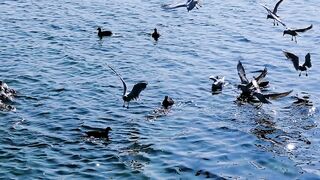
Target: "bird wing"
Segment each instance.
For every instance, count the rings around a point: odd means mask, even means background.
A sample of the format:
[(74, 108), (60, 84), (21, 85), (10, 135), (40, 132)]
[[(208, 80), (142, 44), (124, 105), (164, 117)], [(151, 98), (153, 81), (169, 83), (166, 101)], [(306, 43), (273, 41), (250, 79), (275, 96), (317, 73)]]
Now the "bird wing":
[(293, 31), (300, 32), (304, 32), (308, 30), (312, 29), (313, 25), (311, 24), (310, 26), (305, 28), (300, 29), (296, 29)]
[(136, 99), (140, 96), (139, 95), (141, 92), (142, 91), (146, 88), (147, 84), (146, 82), (140, 82), (136, 84), (135, 84), (132, 89), (130, 93), (127, 96), (129, 101), (134, 100), (132, 99)]
[(269, 13), (271, 14), (272, 12), (266, 5), (260, 4), (260, 5), (264, 7), (268, 12)]
[(242, 84), (248, 84), (249, 82), (247, 78), (246, 79), (246, 74), (243, 66), (241, 62), (242, 61), (239, 61), (237, 67), (238, 74)]
[(278, 1), (273, 10), (273, 13), (276, 14), (277, 12), (277, 10), (280, 4), (283, 0), (279, 0), (281, 1)]
[(283, 51), (284, 55), (289, 59), (291, 60), (293, 64), (295, 69), (298, 70), (299, 70), (299, 58), (295, 55), (292, 53), (285, 51)]
[(256, 80), (255, 81), (255, 77), (254, 79), (253, 77), (252, 84), (258, 93), (261, 93), (260, 87), (259, 86)]
[(260, 5), (263, 6), (273, 18), (285, 27), (286, 27), (286, 24), (283, 22), (282, 21), (277, 15), (276, 17), (276, 14), (269, 9), (269, 8), (262, 4)]
[(124, 89), (123, 94), (123, 96), (126, 95), (127, 89), (126, 83), (125, 82), (121, 76), (109, 65), (107, 66), (119, 77), (123, 84)]
[(258, 98), (260, 102), (268, 104), (272, 103), (271, 102), (267, 100), (263, 94), (262, 93), (254, 92), (253, 95), (254, 96)]
[(276, 99), (284, 97), (288, 95), (292, 92), (294, 91), (292, 90), (289, 91), (281, 93), (273, 93), (264, 95), (265, 98), (270, 99)]
[(219, 79), (217, 78), (219, 77), (215, 76), (212, 75), (208, 78), (214, 81), (215, 82)]
[(305, 63), (302, 65), (307, 67), (310, 68), (311, 68), (312, 64), (311, 66), (311, 56), (309, 52), (305, 57)]
[(258, 77), (254, 79), (259, 83), (260, 83), (263, 78), (265, 78), (265, 77), (267, 74), (267, 68), (265, 67), (264, 69)]
[(170, 4), (166, 4), (162, 5), (162, 8), (165, 9), (173, 9), (181, 7), (187, 7), (187, 3), (185, 2), (175, 2), (177, 3)]

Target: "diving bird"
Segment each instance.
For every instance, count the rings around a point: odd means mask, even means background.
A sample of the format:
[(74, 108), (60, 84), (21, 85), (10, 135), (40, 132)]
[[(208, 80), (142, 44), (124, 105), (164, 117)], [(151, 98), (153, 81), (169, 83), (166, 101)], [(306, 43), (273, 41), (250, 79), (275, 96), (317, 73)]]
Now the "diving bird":
[(99, 130), (85, 132), (88, 137), (101, 138), (107, 138), (105, 139), (109, 140), (109, 131), (113, 130), (109, 127), (107, 127), (107, 128)]
[(296, 36), (300, 35), (297, 33), (302, 33), (307, 31), (311, 29), (312, 29), (313, 25), (312, 24), (308, 27), (299, 29), (291, 29), (289, 28), (285, 30), (284, 29), (283, 36), (286, 34), (288, 34), (292, 36), (291, 41), (293, 41), (293, 37), (295, 38), (295, 42), (297, 43)]
[(267, 11), (268, 12), (267, 19), (272, 19), (274, 20), (273, 24), (275, 25), (277, 24), (278, 26), (278, 22), (282, 24), (284, 26), (286, 26), (282, 21), (278, 15), (277, 16), (277, 11), (280, 4), (283, 0), (279, 0), (281, 1), (278, 1), (273, 10), (272, 12), (268, 7), (264, 6), (266, 5), (261, 4)]
[(174, 103), (173, 99), (167, 96), (166, 95), (162, 103), (162, 106), (167, 109), (168, 107), (173, 105)]
[(310, 68), (312, 67), (311, 60), (311, 56), (309, 52), (305, 57), (305, 61), (304, 64), (300, 65), (299, 64), (299, 57), (294, 54), (287, 51), (285, 51), (283, 50), (284, 55), (290, 60), (291, 60), (293, 64), (295, 69), (300, 72), (299, 76), (301, 76), (302, 71), (306, 71), (306, 76), (308, 76), (308, 69), (306, 68)]
[(213, 80), (212, 89), (213, 92), (217, 91), (221, 91), (223, 86), (225, 83), (225, 77), (214, 76), (210, 76), (209, 79)]
[(110, 31), (102, 31), (100, 27), (97, 28), (98, 32), (98, 36), (99, 36), (101, 40), (103, 38), (101, 37), (107, 36), (111, 36), (112, 34), (112, 32)]
[(122, 81), (124, 90), (123, 93), (122, 97), (124, 102), (123, 105), (124, 108), (125, 106), (125, 102), (127, 102), (127, 108), (129, 108), (129, 102), (138, 98), (141, 92), (146, 88), (147, 84), (147, 82), (140, 82), (134, 85), (130, 93), (127, 93), (127, 87), (125, 82), (121, 76), (109, 65), (108, 66), (120, 79)]
[(158, 41), (158, 39), (160, 36), (159, 32), (158, 34), (156, 27), (154, 30), (154, 31), (151, 36), (152, 36), (152, 38), (156, 41)]
[(162, 5), (162, 8), (167, 9), (173, 9), (181, 7), (186, 7), (188, 11), (188, 12), (192, 10), (192, 9), (196, 7), (198, 10), (199, 6), (200, 8), (202, 4), (202, 0), (189, 0), (186, 2), (174, 4), (168, 4)]
[[(241, 62), (242, 61), (238, 61), (237, 68), (239, 79), (240, 77), (241, 84), (252, 86), (252, 83), (247, 79), (245, 70)], [(255, 79), (258, 83), (260, 88), (265, 88), (269, 83), (269, 81), (263, 81), (263, 80), (267, 74), (267, 68), (263, 69), (265, 70), (262, 70), (260, 75), (255, 78)]]

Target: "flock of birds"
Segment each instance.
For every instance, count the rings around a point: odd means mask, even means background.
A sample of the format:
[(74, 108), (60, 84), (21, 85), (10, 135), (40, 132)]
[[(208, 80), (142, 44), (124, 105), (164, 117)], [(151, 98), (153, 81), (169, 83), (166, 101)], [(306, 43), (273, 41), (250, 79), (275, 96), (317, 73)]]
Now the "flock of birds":
[[(256, 104), (258, 108), (263, 104), (272, 103), (268, 100), (284, 97), (290, 94), (292, 90), (286, 92), (265, 94), (263, 91), (268, 88), (269, 81), (264, 80), (267, 74), (267, 68), (264, 68), (257, 77), (254, 77), (250, 80), (247, 79), (245, 70), (241, 62), (239, 60), (237, 67), (238, 74), (241, 82), (237, 87), (241, 92), (236, 101), (241, 104), (245, 103)], [(123, 85), (123, 92), (122, 96), (123, 102), (123, 107), (129, 108), (130, 101), (137, 99), (142, 91), (146, 89), (148, 83), (143, 81), (135, 84), (130, 92), (127, 92), (127, 86), (125, 82), (118, 72), (112, 67), (109, 64), (108, 66), (119, 78)], [(15, 108), (9, 104), (5, 104), (12, 102), (12, 99), (16, 94), (15, 90), (9, 88), (6, 83), (0, 81), (0, 108), (2, 109), (11, 110)], [(299, 57), (290, 52), (283, 50), (284, 55), (293, 63), (295, 69), (300, 72), (299, 77), (302, 71), (306, 71), (306, 76), (308, 76), (307, 68), (311, 68), (311, 56), (309, 52), (306, 56), (304, 64), (300, 65), (299, 62)], [(162, 8), (168, 10), (182, 7), (186, 7), (188, 12), (195, 8), (198, 8), (202, 6), (202, 0), (188, 0), (184, 3), (162, 5)], [(273, 19), (274, 26), (280, 24), (287, 28), (286, 25), (277, 14), (279, 6), (284, 0), (280, 0), (275, 6), (272, 12), (266, 5), (261, 5), (268, 11), (267, 19)], [(221, 92), (223, 88), (226, 84), (225, 77), (219, 76), (211, 76), (209, 77), (213, 82), (211, 90), (212, 90), (213, 94)], [(112, 128), (108, 127), (101, 130), (85, 132), (88, 137), (101, 138), (109, 139), (108, 135)], [(309, 27), (298, 29), (292, 29), (286, 28), (283, 33), (283, 35), (288, 34), (292, 36), (292, 42), (294, 37), (297, 44), (296, 36), (300, 33), (305, 32), (313, 28), (311, 24)], [(162, 103), (162, 107), (166, 109), (170, 108), (174, 103), (173, 99), (168, 96), (165, 96)], [(101, 39), (105, 37), (114, 35), (111, 31), (103, 31), (99, 26), (97, 35)], [(151, 36), (156, 42), (161, 36), (155, 27), (155, 29)], [(296, 97), (297, 102), (309, 102), (308, 98), (302, 98)]]

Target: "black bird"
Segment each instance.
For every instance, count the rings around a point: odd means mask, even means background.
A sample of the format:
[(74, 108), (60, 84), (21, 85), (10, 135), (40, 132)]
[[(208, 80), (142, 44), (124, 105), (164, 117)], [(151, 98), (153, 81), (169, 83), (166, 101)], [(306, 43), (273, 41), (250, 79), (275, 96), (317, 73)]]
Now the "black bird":
[(109, 140), (109, 131), (113, 130), (109, 127), (107, 127), (107, 128), (99, 130), (93, 131), (84, 132), (86, 133), (88, 137), (101, 138), (107, 138), (105, 139)]
[(290, 60), (291, 60), (294, 66), (294, 67), (297, 71), (301, 71), (299, 75), (300, 77), (302, 72), (302, 71), (306, 71), (306, 76), (308, 76), (307, 68), (311, 68), (312, 64), (311, 66), (311, 56), (309, 52), (305, 57), (305, 61), (304, 64), (300, 65), (299, 64), (299, 57), (294, 54), (283, 50), (284, 55)]
[(281, 18), (277, 15), (277, 11), (280, 4), (283, 0), (280, 0), (275, 6), (272, 12), (268, 7), (264, 6), (266, 5), (262, 5), (268, 12), (267, 19), (272, 19), (274, 20), (273, 24), (275, 25), (277, 24), (278, 26), (278, 22), (282, 24), (283, 26), (287, 26), (279, 19)]
[(160, 36), (160, 34), (158, 33), (156, 28), (155, 28), (153, 33), (152, 34), (153, 39), (156, 41), (158, 41), (158, 39)]
[(174, 103), (173, 99), (167, 96), (166, 95), (162, 103), (162, 106), (167, 109), (168, 107), (173, 105)]
[(310, 26), (305, 28), (299, 29), (288, 29), (284, 30), (283, 35), (284, 36), (286, 34), (288, 34), (292, 36), (292, 39), (291, 39), (293, 42), (293, 37), (295, 37), (295, 41), (297, 44), (296, 36), (300, 34), (297, 33), (302, 33), (307, 31), (311, 29), (312, 29), (313, 25), (311, 24)]
[(211, 88), (212, 92), (221, 91), (225, 83), (225, 77), (214, 76), (210, 76), (209, 79), (213, 80), (212, 89)]
[[(252, 84), (251, 81), (250, 83), (246, 76), (245, 70), (241, 62), (242, 61), (239, 61), (237, 67), (238, 74), (241, 81), (241, 84), (248, 85), (248, 83), (251, 88)], [(264, 68), (264, 70), (262, 70), (260, 75), (255, 78), (256, 82), (257, 81), (260, 88), (265, 88), (269, 83), (269, 81), (263, 81), (263, 80), (267, 74), (267, 68)]]
[(99, 36), (101, 40), (103, 38), (101, 37), (107, 36), (111, 36), (112, 34), (112, 32), (110, 31), (102, 31), (100, 27), (97, 28), (98, 32), (98, 36)]
[(127, 102), (127, 108), (129, 108), (129, 103), (130, 101), (138, 98), (140, 93), (146, 88), (147, 84), (147, 82), (140, 82), (134, 85), (130, 93), (127, 93), (127, 87), (125, 82), (122, 78), (112, 67), (108, 65), (109, 68), (119, 77), (123, 84), (124, 92), (123, 90), (123, 95), (122, 97), (124, 101), (123, 107), (125, 107), (125, 102)]

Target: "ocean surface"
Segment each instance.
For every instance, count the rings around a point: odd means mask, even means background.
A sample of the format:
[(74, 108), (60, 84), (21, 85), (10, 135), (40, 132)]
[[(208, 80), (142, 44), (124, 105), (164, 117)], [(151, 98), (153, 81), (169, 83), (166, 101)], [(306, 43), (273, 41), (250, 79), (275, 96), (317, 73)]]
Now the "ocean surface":
[[(284, 1), (277, 12), (289, 27), (303, 28), (313, 24), (313, 29), (297, 37), (298, 43), (291, 41), (290, 35), (283, 36), (284, 27), (273, 25), (261, 3), (273, 8), (277, 0), (260, 1), (254, 0), (204, 1), (202, 7), (187, 12), (186, 8), (164, 10), (161, 5), (173, 2), (169, 0), (54, 0), (1, 0), (0, 5), (0, 79), (18, 92), (12, 104), (16, 111), (0, 111), (0, 177), (4, 179), (195, 179), (211, 178), (220, 179), (320, 179), (320, 131), (319, 127), (320, 79), (320, 24), (318, 0)], [(249, 104), (240, 105), (234, 102), (240, 93), (236, 86), (240, 83), (236, 67), (239, 59), (245, 68), (249, 79), (258, 74), (251, 72), (268, 68), (267, 80), (271, 83), (266, 93), (294, 90), (289, 96), (274, 100), (260, 108)], [(130, 102), (130, 109), (122, 107), (122, 82), (106, 65), (111, 65), (125, 80), (130, 90), (138, 81), (147, 81), (148, 85), (137, 101)], [(305, 54), (311, 52), (312, 66), (307, 77), (304, 73), (300, 76), (282, 53), (283, 49), (297, 54), (303, 62)], [(110, 126), (113, 130), (109, 133), (110, 141), (85, 137), (85, 132)], [(227, 84), (221, 93), (212, 95), (210, 75), (225, 76)], [(175, 105), (167, 111), (161, 110), (161, 102), (166, 94), (175, 99)], [(97, 27), (114, 32), (113, 36), (100, 40), (97, 35)], [(294, 96), (309, 96), (310, 106), (296, 104)], [(156, 27), (161, 35), (157, 43), (149, 36)]]

